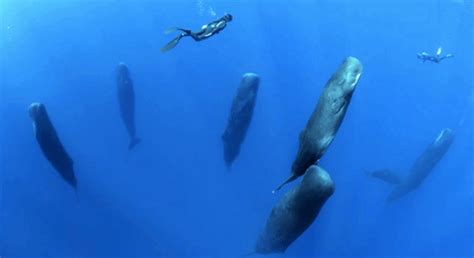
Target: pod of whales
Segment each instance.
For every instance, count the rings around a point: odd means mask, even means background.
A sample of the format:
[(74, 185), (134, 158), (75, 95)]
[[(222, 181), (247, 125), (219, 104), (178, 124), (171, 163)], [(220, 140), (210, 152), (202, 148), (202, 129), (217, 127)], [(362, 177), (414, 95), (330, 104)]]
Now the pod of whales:
[[(333, 141), (342, 123), (362, 73), (363, 67), (359, 60), (353, 57), (347, 57), (327, 82), (320, 95), (315, 108), (299, 136), (299, 146), (291, 167), (290, 175), (273, 191), (278, 191), (287, 184), (301, 176), (301, 182), (292, 187), (272, 209), (263, 228), (258, 237), (253, 251), (260, 254), (282, 253), (308, 229), (315, 220), (327, 200), (331, 197), (335, 190), (334, 184), (329, 174), (318, 164)], [(225, 130), (222, 135), (224, 161), (229, 168), (237, 158), (251, 122), (256, 103), (260, 79), (258, 75), (251, 73), (245, 73), (242, 78), (241, 82), (233, 98)], [(403, 177), (386, 169), (368, 172), (369, 176), (382, 180), (394, 186), (387, 199), (391, 201), (402, 197), (419, 187), (448, 150), (454, 139), (454, 135), (451, 129), (444, 129), (413, 164), (407, 176)], [(62, 144), (43, 103), (32, 103), (29, 107), (28, 111), (33, 123), (35, 137), (44, 155), (65, 181), (74, 188), (77, 189), (77, 181), (74, 170), (74, 163)], [(116, 68), (116, 87), (121, 118), (127, 131), (129, 139), (128, 149), (132, 150), (141, 140), (136, 136), (135, 111), (135, 95), (133, 82), (127, 65), (119, 63)]]
[(33, 128), (36, 139), (43, 153), (47, 159), (67, 183), (76, 188), (77, 184), (73, 166), (73, 162), (63, 146), (43, 104), (39, 103), (32, 103), (28, 108), (29, 115), (33, 122)]
[(286, 184), (294, 180), (305, 173), (305, 172), (311, 165), (316, 164), (323, 155), (333, 140), (341, 124), (351, 100), (352, 94), (356, 87), (363, 69), (359, 60), (353, 57), (347, 57), (326, 84), (320, 96), (316, 107), (299, 137), (299, 148), (291, 169), (291, 175), (280, 185), (273, 192), (280, 190)]
[[(454, 134), (452, 130), (448, 128), (442, 130), (438, 136), (425, 150), (417, 159), (412, 166), (407, 177), (405, 178), (400, 178), (399, 176), (388, 170), (379, 170), (368, 174), (371, 176), (380, 179), (395, 186), (394, 188), (387, 198), (388, 201), (392, 201), (400, 198), (419, 187), (424, 180), (430, 173), (432, 170), (445, 154), (454, 140)], [(382, 173), (379, 171), (385, 171)]]
[(260, 79), (258, 75), (253, 73), (247, 73), (243, 75), (241, 82), (233, 99), (229, 116), (226, 128), (221, 138), (224, 146), (224, 160), (229, 168), (239, 154), (241, 145), (244, 140), (253, 115), (254, 108), (256, 103), (257, 94), (259, 86)]
[(327, 199), (334, 193), (334, 185), (329, 175), (325, 170), (318, 166), (312, 164), (308, 169), (304, 175), (301, 183), (286, 193), (277, 205), (272, 210), (265, 227), (258, 239), (254, 251), (261, 254), (276, 253), (282, 253), (313, 223)]
[(135, 99), (134, 88), (132, 80), (130, 76), (129, 70), (127, 66), (123, 63), (118, 63), (116, 74), (118, 99), (119, 103), (121, 117), (126, 127), (128, 133), (130, 137), (130, 141), (128, 147), (129, 150), (133, 149), (140, 141), (140, 139), (136, 137), (135, 117)]

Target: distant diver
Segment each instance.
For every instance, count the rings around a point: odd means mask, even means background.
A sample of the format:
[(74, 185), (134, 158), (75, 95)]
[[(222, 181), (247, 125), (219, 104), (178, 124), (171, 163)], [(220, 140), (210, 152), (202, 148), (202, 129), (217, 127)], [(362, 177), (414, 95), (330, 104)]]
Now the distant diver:
[(167, 44), (162, 48), (161, 47), (161, 52), (165, 52), (170, 50), (176, 46), (183, 37), (190, 36), (196, 41), (200, 41), (208, 38), (218, 33), (223, 30), (226, 26), (228, 22), (232, 21), (233, 17), (229, 14), (225, 14), (222, 18), (207, 24), (203, 25), (200, 30), (196, 32), (192, 32), (191, 30), (174, 27), (169, 29), (165, 31), (166, 34), (170, 33), (174, 31), (179, 31), (183, 32)]
[(423, 61), (423, 62), (428, 61), (434, 62), (435, 63), (439, 63), (443, 60), (445, 59), (454, 57), (455, 56), (451, 54), (447, 54), (443, 56), (441, 56), (442, 49), (443, 48), (439, 47), (435, 55), (431, 55), (425, 52), (422, 52), (417, 54), (417, 58)]

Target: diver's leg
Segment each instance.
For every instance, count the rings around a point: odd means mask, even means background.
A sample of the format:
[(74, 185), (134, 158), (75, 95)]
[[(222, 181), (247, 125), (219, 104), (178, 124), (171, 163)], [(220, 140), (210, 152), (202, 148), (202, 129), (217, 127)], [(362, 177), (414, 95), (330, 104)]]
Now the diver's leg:
[(195, 41), (199, 41), (202, 40), (201, 34), (202, 36), (203, 32), (204, 31), (200, 31), (196, 33), (194, 33), (190, 30), (184, 29), (179, 28), (178, 30), (184, 32), (181, 35), (182, 37), (187, 36), (191, 36)]
[(192, 33), (189, 35), (196, 41), (200, 41), (202, 39), (198, 34)]
[(183, 32), (182, 35), (182, 37), (186, 36), (190, 36), (196, 41), (200, 41), (201, 39), (200, 37), (201, 31), (196, 33), (194, 33), (190, 30), (184, 29), (178, 29), (178, 30)]
[(184, 32), (180, 35), (184, 36), (188, 36), (192, 34), (192, 31), (187, 29), (177, 28), (177, 30)]

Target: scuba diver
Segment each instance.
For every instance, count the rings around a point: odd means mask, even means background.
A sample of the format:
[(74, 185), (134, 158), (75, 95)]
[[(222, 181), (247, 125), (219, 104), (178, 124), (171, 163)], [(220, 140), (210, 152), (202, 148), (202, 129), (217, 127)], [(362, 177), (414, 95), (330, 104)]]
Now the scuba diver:
[(436, 55), (431, 55), (425, 52), (418, 53), (417, 55), (418, 59), (422, 60), (423, 62), (428, 61), (430, 61), (435, 63), (439, 63), (444, 59), (453, 57), (455, 56), (451, 54), (447, 54), (443, 56), (441, 56), (442, 49), (443, 48), (439, 47), (436, 53)]
[(218, 33), (225, 28), (228, 22), (232, 21), (233, 16), (229, 14), (225, 14), (222, 18), (207, 24), (203, 25), (200, 30), (196, 32), (192, 32), (191, 30), (179, 28), (171, 28), (164, 32), (167, 34), (175, 31), (179, 31), (183, 32), (167, 44), (162, 48), (161, 47), (161, 52), (165, 52), (170, 50), (176, 46), (183, 37), (190, 36), (196, 41), (200, 41), (208, 38)]

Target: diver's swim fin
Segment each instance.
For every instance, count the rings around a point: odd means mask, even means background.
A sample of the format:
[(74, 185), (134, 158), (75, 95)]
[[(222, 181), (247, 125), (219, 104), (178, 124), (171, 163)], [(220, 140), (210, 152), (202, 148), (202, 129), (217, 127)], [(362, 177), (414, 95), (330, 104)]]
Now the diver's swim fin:
[(159, 50), (162, 52), (165, 52), (170, 50), (176, 46), (179, 43), (180, 39), (184, 36), (180, 35), (178, 36), (168, 43), (163, 47)]
[(180, 29), (176, 27), (172, 27), (167, 29), (164, 31), (165, 34), (169, 34), (175, 31), (179, 30)]

